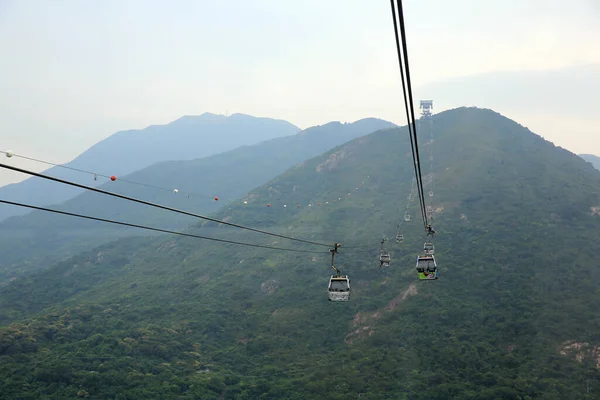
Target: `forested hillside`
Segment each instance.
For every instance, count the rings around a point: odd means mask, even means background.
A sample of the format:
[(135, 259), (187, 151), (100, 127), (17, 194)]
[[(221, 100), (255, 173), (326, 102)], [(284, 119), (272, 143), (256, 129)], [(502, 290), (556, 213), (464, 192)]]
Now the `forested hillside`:
[[(384, 120), (368, 118), (351, 123), (333, 122), (307, 129), (297, 134), (265, 141), (251, 146), (243, 146), (227, 152), (195, 160), (162, 162), (125, 176), (119, 176), (116, 181), (103, 184), (99, 188), (196, 213), (210, 213), (242, 196), (248, 191), (275, 177), (297, 163), (322, 153), (351, 139), (395, 125)], [(25, 216), (14, 217), (0, 223), (0, 251), (3, 256), (0, 261), (0, 282), (37, 270), (51, 266), (55, 262), (115, 239), (135, 235), (144, 235), (148, 232), (55, 215), (40, 211), (35, 211)], [(129, 203), (92, 192), (87, 192), (54, 207), (66, 211), (171, 229), (183, 229), (194, 222), (188, 217)], [(51, 182), (47, 182), (55, 187), (66, 186)], [(143, 185), (135, 185), (126, 181), (138, 182)], [(179, 194), (173, 194), (173, 189), (179, 189)], [(2, 209), (17, 207), (2, 205)], [(27, 204), (36, 203), (26, 199)], [(13, 164), (18, 165), (18, 159)]]
[[(425, 158), (432, 149), (434, 176), (424, 176), (427, 190), (434, 189), (436, 259), (441, 272), (439, 281), (418, 282), (414, 262), (423, 245), (423, 228), (415, 201), (410, 210), (414, 218), (403, 224), (404, 243), (387, 242), (393, 261), (388, 270), (378, 267), (379, 239), (392, 236), (404, 210), (413, 174), (407, 128), (383, 130), (361, 137), (295, 166), (216, 213), (217, 218), (319, 242), (342, 244), (337, 266), (350, 276), (352, 287), (349, 303), (328, 303), (326, 287), (331, 271), (328, 247), (302, 244), (210, 223), (198, 223), (189, 232), (310, 252), (280, 251), (220, 244), (189, 238), (128, 238), (78, 255), (0, 289), (0, 317), (5, 325), (0, 331), (0, 397), (30, 399), (88, 398), (124, 399), (416, 399), (596, 399), (600, 394), (600, 376), (597, 369), (600, 323), (595, 243), (600, 239), (600, 173), (576, 155), (555, 146), (494, 111), (464, 107), (434, 115), (435, 142), (422, 138), (418, 146)], [(431, 174), (427, 163), (423, 163), (423, 174)]]

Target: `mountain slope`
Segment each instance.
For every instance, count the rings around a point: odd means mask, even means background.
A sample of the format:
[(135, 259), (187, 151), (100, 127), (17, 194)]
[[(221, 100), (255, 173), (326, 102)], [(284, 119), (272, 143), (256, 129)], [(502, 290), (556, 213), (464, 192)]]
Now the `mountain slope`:
[[(120, 131), (94, 145), (66, 165), (73, 168), (97, 172), (107, 175), (122, 176), (144, 168), (161, 161), (195, 159), (230, 150), (239, 146), (249, 145), (273, 138), (291, 135), (301, 130), (287, 121), (265, 118), (259, 118), (241, 114), (234, 114), (229, 117), (205, 113), (199, 116), (186, 116), (165, 125), (155, 125), (139, 130)], [(33, 177), (21, 182), (0, 187), (0, 198), (21, 202), (29, 202), (39, 205), (60, 203), (82, 192), (79, 188), (61, 186)], [(94, 184), (89, 176), (57, 167), (52, 167), (44, 172), (50, 175), (87, 184)], [(0, 212), (0, 221), (12, 215), (23, 215), (24, 210), (1, 207)], [(12, 149), (18, 154), (18, 149)], [(49, 155), (47, 160), (52, 161)]]
[[(186, 238), (133, 238), (115, 242), (65, 261), (34, 276), (17, 280), (0, 291), (0, 308), (4, 322), (17, 321), (0, 331), (2, 393), (29, 399), (41, 394), (55, 398), (83, 395), (136, 398), (335, 399), (354, 397), (408, 399), (593, 399), (600, 390), (596, 358), (600, 325), (595, 243), (600, 237), (600, 173), (575, 155), (553, 145), (515, 123), (489, 110), (462, 108), (434, 115), (436, 139), (433, 145), (420, 142), (423, 156), (433, 149), (437, 262), (441, 280), (418, 283), (414, 269), (415, 256), (422, 247), (423, 229), (418, 217), (404, 225), (405, 244), (391, 244), (392, 268), (379, 270), (377, 256), (381, 234), (392, 235), (410, 188), (412, 168), (406, 129), (384, 130), (355, 140), (296, 166), (250, 193), (248, 205), (233, 204), (217, 213), (217, 217), (256, 227), (273, 228), (316, 241), (342, 242), (337, 264), (352, 280), (351, 301), (345, 304), (328, 303), (325, 289), (330, 271), (327, 247), (296, 245), (287, 241), (205, 224), (190, 229), (232, 239), (296, 248), (311, 249), (311, 253), (278, 252), (210, 243)], [(303, 205), (283, 208), (280, 203)]]
[[(273, 139), (251, 146), (244, 146), (227, 152), (196, 160), (162, 162), (123, 177), (125, 179), (166, 188), (179, 188), (179, 195), (142, 186), (133, 185), (119, 180), (101, 185), (100, 188), (197, 213), (209, 213), (243, 195), (249, 190), (273, 178), (295, 164), (324, 152), (339, 144), (374, 131), (395, 126), (389, 122), (373, 118), (368, 118), (349, 124), (334, 122), (304, 130), (296, 135)], [(105, 225), (83, 220), (54, 215), (39, 211), (25, 216), (10, 218), (0, 223), (0, 251), (4, 255), (0, 261), (0, 282), (25, 272), (42, 268), (65, 257), (97, 246), (116, 237), (147, 234), (143, 231)], [(66, 211), (178, 230), (186, 227), (195, 220), (188, 217), (127, 202), (87, 191), (56, 207)], [(200, 194), (186, 197), (188, 192)], [(0, 209), (10, 209), (15, 207), (4, 206)], [(214, 196), (218, 196), (221, 200), (215, 201)], [(61, 185), (50, 182), (56, 187)]]
[(591, 163), (597, 170), (600, 170), (600, 157), (590, 154), (579, 154), (580, 157), (586, 161)]

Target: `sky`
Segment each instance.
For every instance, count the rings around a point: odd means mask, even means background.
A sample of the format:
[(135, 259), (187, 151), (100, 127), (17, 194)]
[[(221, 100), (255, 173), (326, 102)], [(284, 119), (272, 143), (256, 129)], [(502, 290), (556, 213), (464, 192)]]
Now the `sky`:
[[(239, 113), (283, 119), (305, 128), (335, 120), (351, 122), (366, 117), (379, 117), (405, 126), (405, 122), (389, 1), (380, 0), (232, 0), (225, 2), (210, 0), (0, 0), (0, 149), (55, 162), (66, 163), (97, 142), (120, 130), (141, 129), (152, 124), (166, 124), (184, 115)], [(492, 108), (570, 151), (600, 155), (599, 115), (600, 100), (592, 93), (590, 82), (600, 82), (600, 57), (600, 1), (594, 0), (404, 0), (413, 91), (416, 99), (434, 98), (434, 112), (466, 105)], [(26, 178), (21, 175), (0, 171), (0, 185)], [(28, 163), (27, 167), (42, 171), (46, 166)], [(592, 65), (592, 72), (576, 73)]]

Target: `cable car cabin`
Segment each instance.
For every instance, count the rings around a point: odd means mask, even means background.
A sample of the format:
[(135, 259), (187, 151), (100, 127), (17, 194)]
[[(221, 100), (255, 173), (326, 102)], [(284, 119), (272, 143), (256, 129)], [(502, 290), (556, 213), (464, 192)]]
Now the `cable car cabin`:
[(404, 219), (407, 223), (408, 222), (410, 221), (410, 214), (405, 214)]
[(389, 253), (381, 253), (380, 258), (381, 267), (388, 267), (390, 266), (391, 258)]
[(424, 253), (427, 255), (433, 255), (435, 250), (432, 242), (425, 242), (424, 245)]
[(381, 253), (380, 257), (380, 261), (383, 262), (390, 262), (391, 258), (389, 253)]
[(438, 279), (438, 271), (434, 256), (432, 255), (418, 255), (417, 258), (416, 268), (420, 280), (434, 280)]
[(350, 281), (347, 275), (339, 276), (332, 275), (329, 282), (328, 292), (328, 297), (329, 301), (348, 301), (350, 292)]
[(402, 243), (404, 240), (403, 234), (398, 233), (396, 236), (396, 240), (398, 243)]

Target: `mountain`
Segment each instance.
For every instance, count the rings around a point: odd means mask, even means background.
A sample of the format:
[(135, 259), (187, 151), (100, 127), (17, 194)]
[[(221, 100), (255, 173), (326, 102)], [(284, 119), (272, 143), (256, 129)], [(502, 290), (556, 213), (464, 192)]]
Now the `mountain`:
[(579, 154), (580, 157), (586, 161), (590, 163), (598, 170), (600, 170), (600, 157), (590, 154)]
[[(255, 145), (245, 146), (226, 152), (196, 160), (162, 162), (122, 177), (122, 179), (170, 189), (164, 192), (148, 186), (133, 185), (120, 180), (103, 184), (99, 188), (198, 213), (209, 213), (234, 200), (298, 163), (322, 153), (347, 141), (374, 131), (396, 126), (389, 122), (373, 118), (368, 118), (351, 123), (333, 122), (307, 129), (295, 135), (272, 139)], [(41, 211), (36, 211), (24, 216), (12, 217), (0, 223), (0, 252), (4, 255), (0, 261), (0, 281), (47, 266), (66, 257), (119, 237), (144, 234), (148, 232), (52, 214)], [(182, 229), (194, 222), (189, 217), (175, 214), (87, 191), (55, 207), (66, 211), (176, 230)], [(171, 190), (176, 188), (180, 191), (176, 196)], [(3, 206), (2, 210), (15, 208), (10, 206)], [(56, 187), (62, 185), (51, 182)], [(220, 201), (213, 200), (216, 195)]]
[(248, 193), (248, 205), (237, 202), (216, 212), (214, 217), (259, 228), (267, 228), (316, 242), (343, 244), (335, 263), (353, 282), (349, 303), (328, 303), (326, 287), (331, 271), (328, 247), (298, 243), (207, 223), (197, 223), (189, 232), (307, 251), (302, 253), (220, 244), (188, 238), (147, 237), (118, 240), (76, 256), (0, 289), (0, 314), (5, 326), (0, 329), (0, 392), (9, 398), (61, 398), (270, 399), (343, 399), (352, 398), (407, 399), (595, 399), (600, 391), (600, 376), (597, 365), (600, 329), (596, 243), (600, 237), (600, 173), (574, 154), (558, 147), (489, 109), (461, 108), (434, 115), (435, 142), (420, 139), (421, 156), (433, 155), (433, 180), (428, 162), (421, 165), (427, 191), (433, 190), (436, 256), (441, 279), (431, 282), (417, 281), (414, 258), (422, 249), (424, 235), (416, 201), (411, 206), (412, 221), (403, 224), (404, 244), (387, 243), (393, 266), (382, 270), (377, 262), (381, 235), (392, 236), (405, 207), (413, 171), (406, 128), (383, 130), (354, 140), (296, 166)]
[[(242, 114), (227, 116), (205, 113), (199, 116), (185, 116), (166, 125), (153, 125), (141, 130), (130, 130), (118, 132), (99, 142), (65, 165), (72, 168), (96, 172), (109, 176), (113, 175), (122, 176), (144, 168), (160, 161), (197, 159), (230, 150), (239, 146), (249, 145), (273, 138), (292, 135), (301, 129), (286, 121), (267, 118), (259, 118)], [(79, 194), (82, 190), (72, 187), (61, 186), (32, 176), (22, 182), (8, 185), (0, 188), (0, 198), (18, 202), (27, 202), (36, 205), (44, 205), (60, 203)], [(53, 167), (43, 172), (49, 175), (90, 185), (95, 182), (88, 175), (58, 167)], [(10, 216), (25, 214), (26, 210), (2, 207), (0, 211), (0, 221)], [(47, 156), (48, 161), (52, 161), (51, 156)], [(12, 149), (18, 154), (18, 149)]]

